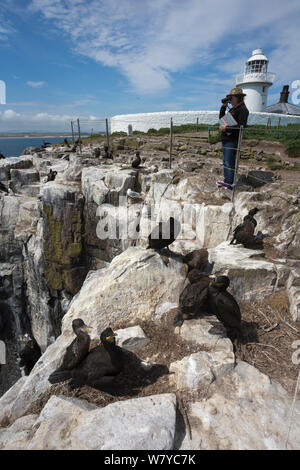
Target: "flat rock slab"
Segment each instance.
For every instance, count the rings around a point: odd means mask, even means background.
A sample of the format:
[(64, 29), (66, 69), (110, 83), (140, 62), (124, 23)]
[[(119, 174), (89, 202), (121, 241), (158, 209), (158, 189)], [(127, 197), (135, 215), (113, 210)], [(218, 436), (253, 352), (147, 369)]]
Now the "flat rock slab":
[[(198, 450), (274, 450), (285, 449), (285, 443), (289, 425), (289, 421), (292, 398), (278, 382), (272, 381), (254, 367), (244, 362), (239, 362), (235, 369), (230, 373), (220, 378), (210, 386), (211, 393), (209, 398), (202, 399), (191, 404), (188, 414), (191, 425), (192, 441), (186, 435), (179, 450), (189, 449)], [(297, 399), (287, 449), (300, 449), (300, 401)]]
[(161, 394), (152, 396), (113, 403), (103, 408), (91, 410), (85, 408), (86, 404), (81, 404), (79, 399), (73, 402), (65, 397), (51, 397), (42, 411), (41, 416), (35, 423), (36, 432), (27, 449), (32, 450), (172, 450), (174, 441), (176, 416), (176, 396), (172, 394)]
[(262, 259), (253, 259), (253, 257), (261, 256), (264, 252), (257, 250), (252, 250), (245, 248), (241, 245), (232, 245), (227, 241), (222, 243), (214, 248), (209, 249), (209, 261), (212, 266), (212, 273), (216, 275), (227, 275), (230, 279), (230, 290), (237, 300), (244, 300), (249, 301), (262, 298), (273, 293), (277, 282), (282, 277), (281, 268), (274, 263), (269, 262)]
[(150, 341), (150, 340), (145, 333), (141, 327), (137, 325), (137, 326), (130, 327), (123, 329), (115, 330), (116, 335), (117, 333), (116, 342), (117, 345), (123, 348), (131, 351), (136, 349), (147, 345)]
[(230, 352), (222, 351), (208, 352), (202, 351), (193, 354), (171, 364), (169, 370), (175, 374), (170, 376), (170, 381), (176, 384), (177, 390), (192, 389), (205, 385), (210, 385), (217, 377), (221, 377), (229, 372), (234, 368), (235, 358), (233, 351)]
[(10, 427), (6, 428), (0, 428), (0, 450), (26, 450), (28, 446), (30, 441), (34, 434), (33, 426), (38, 416), (39, 415), (34, 414), (32, 415), (27, 415), (16, 420)]
[(233, 352), (232, 343), (227, 336), (225, 328), (214, 315), (198, 319), (185, 321), (182, 326), (175, 329), (175, 332), (181, 336), (186, 341), (192, 342), (197, 344), (201, 347), (210, 348), (216, 351), (223, 350), (229, 352)]

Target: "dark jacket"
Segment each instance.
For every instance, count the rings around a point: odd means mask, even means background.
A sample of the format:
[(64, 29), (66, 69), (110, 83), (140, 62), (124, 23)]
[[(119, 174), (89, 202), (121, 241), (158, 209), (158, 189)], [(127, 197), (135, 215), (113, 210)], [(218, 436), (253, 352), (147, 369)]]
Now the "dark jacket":
[[(238, 126), (227, 126), (226, 131), (222, 131), (221, 136), (222, 141), (238, 141), (239, 135), (239, 126), (240, 126), (247, 127), (247, 122), (249, 111), (244, 103), (240, 103), (235, 107), (233, 107), (229, 110), (231, 114), (237, 122)], [(225, 115), (226, 111), (226, 106), (222, 105), (220, 109), (219, 115), (219, 119)]]

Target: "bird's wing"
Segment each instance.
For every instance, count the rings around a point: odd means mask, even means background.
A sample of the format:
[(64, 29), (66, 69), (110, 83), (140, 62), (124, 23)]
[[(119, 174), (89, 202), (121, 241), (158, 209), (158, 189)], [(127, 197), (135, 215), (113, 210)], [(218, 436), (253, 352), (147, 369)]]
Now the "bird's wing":
[(244, 224), (239, 224), (234, 230), (234, 236), (244, 228)]
[(220, 317), (224, 319), (224, 322), (233, 327), (240, 325), (241, 319), (241, 314), (240, 309), (238, 304), (232, 295), (228, 292), (221, 292), (216, 299), (216, 304)]

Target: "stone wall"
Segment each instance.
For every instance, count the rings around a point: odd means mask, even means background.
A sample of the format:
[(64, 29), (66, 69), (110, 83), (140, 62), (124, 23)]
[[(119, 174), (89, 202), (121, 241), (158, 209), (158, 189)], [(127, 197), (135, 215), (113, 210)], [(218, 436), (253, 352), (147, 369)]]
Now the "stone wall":
[[(157, 129), (170, 126), (170, 119), (173, 118), (173, 124), (178, 125), (192, 123), (196, 123), (198, 117), (200, 124), (216, 124), (219, 119), (219, 111), (169, 111), (167, 112), (146, 113), (119, 115), (111, 117), (111, 132), (128, 132), (128, 125), (132, 125), (132, 131), (137, 130), (146, 132), (151, 128)], [(277, 125), (280, 117), (280, 125), (286, 125), (292, 123), (300, 123), (300, 116), (292, 116), (273, 113), (257, 112), (251, 112), (247, 123), (251, 125), (267, 124), (269, 117), (271, 120), (271, 125)]]

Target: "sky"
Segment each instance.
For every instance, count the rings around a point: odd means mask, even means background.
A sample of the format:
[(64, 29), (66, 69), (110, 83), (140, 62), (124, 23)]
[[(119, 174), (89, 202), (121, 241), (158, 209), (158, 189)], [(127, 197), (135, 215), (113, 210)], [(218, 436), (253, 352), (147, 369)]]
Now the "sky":
[(251, 0), (146, 0), (7, 0), (0, 3), (0, 79), (6, 84), (6, 104), (0, 104), (0, 132), (70, 131), (70, 120), (78, 118), (85, 122), (83, 130), (104, 128), (98, 119), (123, 114), (179, 110), (219, 110), (220, 101), (235, 85), (235, 75), (243, 72), (245, 63), (254, 49), (262, 47), (269, 60), (269, 72), (276, 73), (275, 81), (269, 90), (268, 105), (277, 102), (283, 85), (300, 79), (299, 61), (300, 57), (300, 0)]

